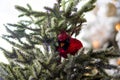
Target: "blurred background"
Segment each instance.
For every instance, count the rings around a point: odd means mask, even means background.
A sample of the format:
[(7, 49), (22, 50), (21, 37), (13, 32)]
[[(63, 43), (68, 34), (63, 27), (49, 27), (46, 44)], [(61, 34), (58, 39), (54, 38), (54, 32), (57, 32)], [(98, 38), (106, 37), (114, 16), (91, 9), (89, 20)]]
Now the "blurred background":
[(94, 49), (105, 48), (113, 46), (117, 48), (118, 47), (120, 47), (119, 39), (120, 35), (119, 36), (120, 22), (120, 0), (97, 0), (96, 5), (96, 7), (90, 12), (86, 14), (87, 23), (86, 24), (83, 30), (84, 30), (81, 35), (81, 38), (82, 36), (84, 42), (86, 43), (85, 46), (88, 47), (92, 46)]
[[(83, 26), (80, 35), (76, 37), (81, 40), (83, 43), (84, 47), (89, 48), (93, 47), (95, 50), (103, 48), (104, 49), (113, 46), (117, 49), (120, 49), (120, 0), (97, 0), (96, 5), (96, 7), (91, 11), (87, 13), (85, 13), (85, 17), (87, 21)], [(26, 5), (27, 3), (31, 5), (34, 10), (43, 11), (44, 11), (43, 7), (46, 6), (52, 7), (56, 0), (1, 0), (0, 7), (0, 12), (1, 10), (0, 17), (0, 46), (8, 50), (11, 50), (11, 45), (9, 44), (1, 38), (2, 34), (8, 34), (6, 30), (5, 29), (4, 24), (9, 23), (14, 23), (20, 20), (22, 18), (18, 18), (19, 12), (13, 7), (16, 5), (18, 5), (26, 7)], [(120, 59), (118, 58), (119, 59), (114, 59), (110, 60), (110, 63), (113, 64), (120, 65)], [(6, 59), (0, 50), (0, 63), (1, 61), (7, 63), (8, 63)], [(80, 7), (79, 5), (78, 8)]]

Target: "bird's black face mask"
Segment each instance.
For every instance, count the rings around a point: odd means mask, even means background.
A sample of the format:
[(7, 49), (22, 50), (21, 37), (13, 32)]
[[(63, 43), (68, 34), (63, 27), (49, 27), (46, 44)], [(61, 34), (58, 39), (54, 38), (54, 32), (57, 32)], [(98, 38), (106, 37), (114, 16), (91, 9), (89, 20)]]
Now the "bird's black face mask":
[(60, 47), (64, 49), (65, 50), (67, 50), (70, 42), (70, 38), (65, 39), (67, 40), (62, 41), (58, 41)]

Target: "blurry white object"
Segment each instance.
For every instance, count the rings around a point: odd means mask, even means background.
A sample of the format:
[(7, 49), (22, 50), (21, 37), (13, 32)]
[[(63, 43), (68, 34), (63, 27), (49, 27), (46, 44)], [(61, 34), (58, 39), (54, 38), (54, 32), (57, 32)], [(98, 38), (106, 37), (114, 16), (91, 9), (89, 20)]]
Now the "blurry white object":
[(119, 30), (116, 36), (116, 40), (119, 48), (120, 50), (120, 32)]

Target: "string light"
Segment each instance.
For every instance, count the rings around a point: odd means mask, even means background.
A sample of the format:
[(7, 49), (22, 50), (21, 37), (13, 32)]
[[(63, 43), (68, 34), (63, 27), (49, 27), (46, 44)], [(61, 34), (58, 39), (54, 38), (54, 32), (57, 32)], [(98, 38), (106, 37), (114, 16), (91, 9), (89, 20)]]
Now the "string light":
[(100, 42), (98, 40), (94, 40), (93, 42), (92, 40), (92, 44), (93, 48), (97, 49), (100, 48)]
[(116, 31), (119, 31), (120, 29), (120, 23), (117, 23), (115, 26)]
[(120, 65), (120, 59), (118, 59), (117, 62), (118, 65)]

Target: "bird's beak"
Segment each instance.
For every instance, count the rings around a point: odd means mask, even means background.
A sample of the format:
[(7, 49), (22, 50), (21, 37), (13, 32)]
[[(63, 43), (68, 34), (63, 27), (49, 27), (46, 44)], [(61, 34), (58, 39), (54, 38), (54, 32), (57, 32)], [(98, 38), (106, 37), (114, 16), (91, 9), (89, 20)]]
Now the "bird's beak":
[(65, 44), (64, 43), (60, 43), (60, 47), (63, 47)]

